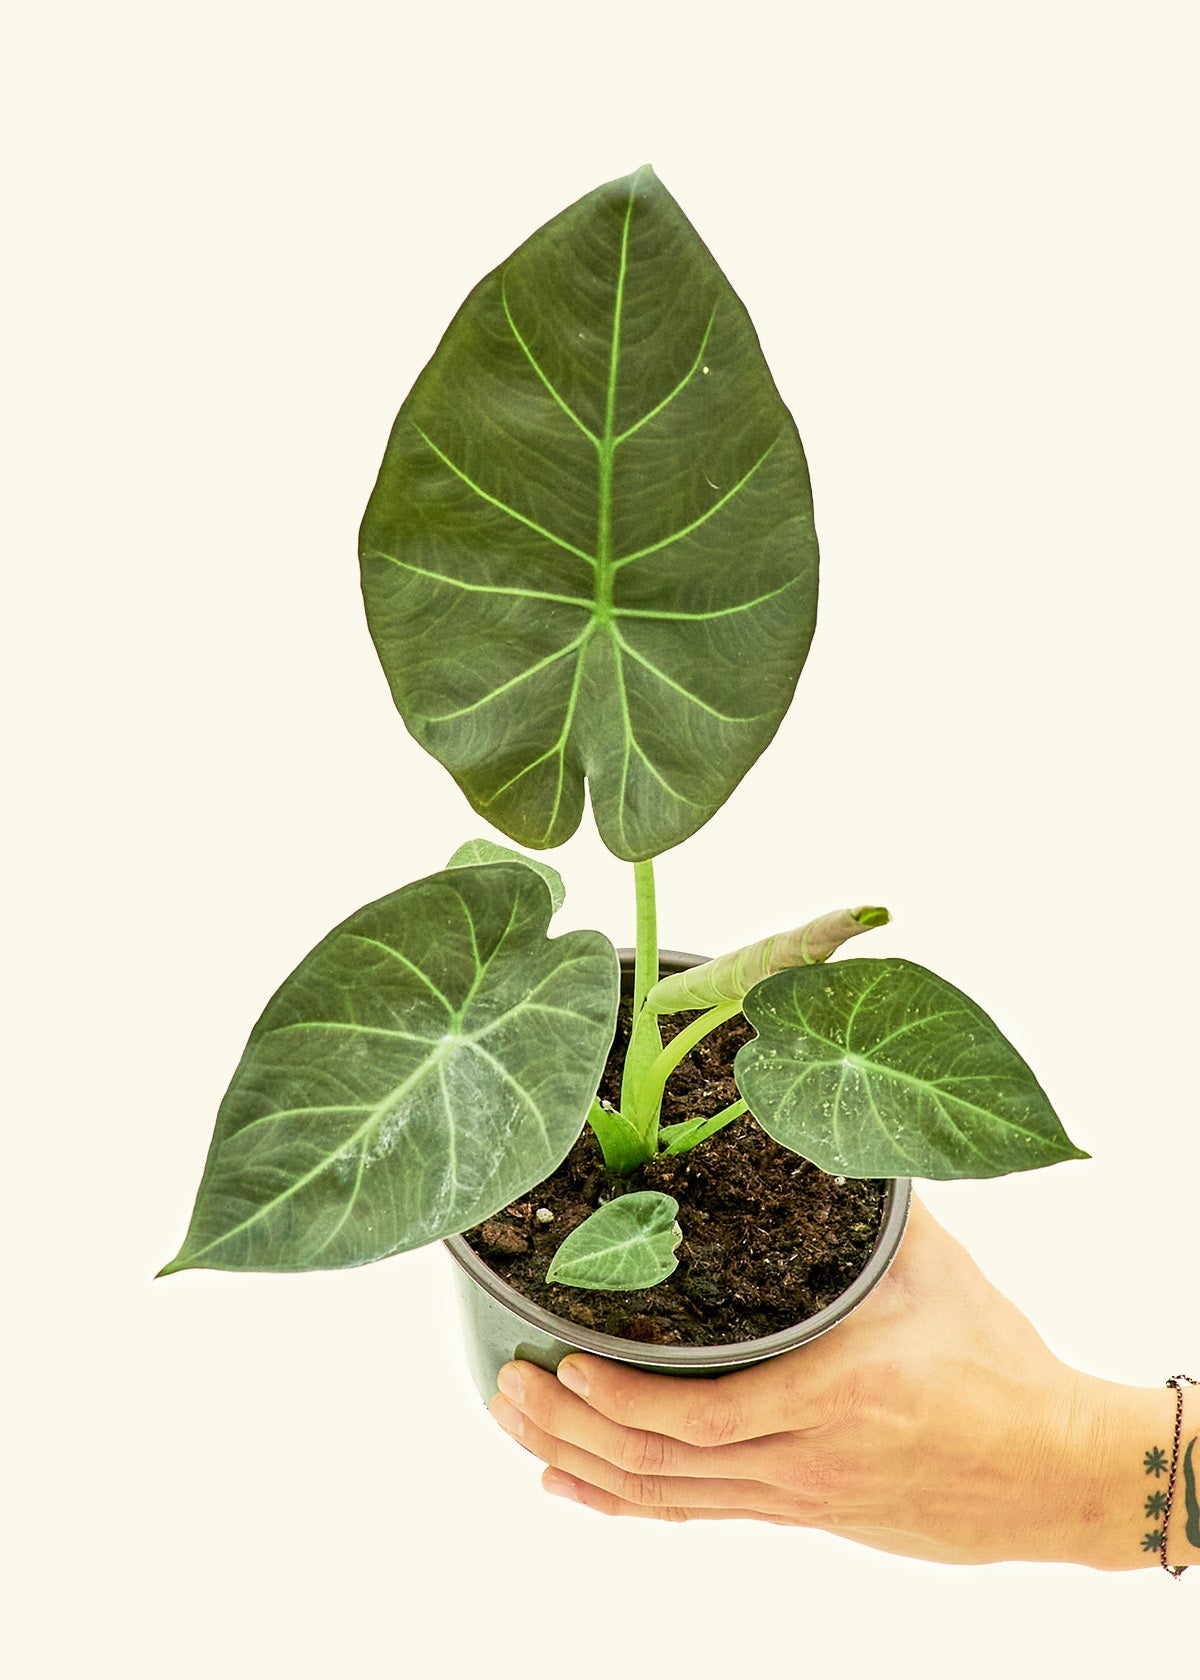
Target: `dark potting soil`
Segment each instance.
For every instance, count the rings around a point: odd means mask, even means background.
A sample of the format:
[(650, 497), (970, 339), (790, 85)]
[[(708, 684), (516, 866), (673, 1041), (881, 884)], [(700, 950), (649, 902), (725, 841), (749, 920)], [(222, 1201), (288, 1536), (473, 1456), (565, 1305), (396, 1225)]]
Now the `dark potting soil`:
[[(464, 1234), (472, 1249), (510, 1286), (551, 1313), (598, 1331), (656, 1345), (718, 1345), (757, 1338), (795, 1325), (829, 1304), (853, 1281), (870, 1257), (882, 1219), (886, 1183), (879, 1180), (837, 1180), (771, 1140), (748, 1113), (684, 1155), (658, 1157), (627, 1179), (608, 1172), (594, 1135), (588, 1126), (556, 1173), (507, 1208)], [(546, 1283), (545, 1274), (559, 1243), (605, 1200), (633, 1189), (657, 1189), (677, 1199), (682, 1233), (676, 1272), (652, 1289), (620, 1292), (594, 1291)], [(731, 1070), (736, 1050), (753, 1035), (740, 1017), (719, 1028), (688, 1054), (668, 1084), (662, 1115), (665, 1124), (715, 1113), (738, 1098)], [(615, 1105), (629, 1029), (629, 1006), (624, 1004), (599, 1095)], [(670, 1039), (692, 1016), (662, 1016), (663, 1039)], [(538, 1210), (550, 1210), (552, 1221), (538, 1220)]]

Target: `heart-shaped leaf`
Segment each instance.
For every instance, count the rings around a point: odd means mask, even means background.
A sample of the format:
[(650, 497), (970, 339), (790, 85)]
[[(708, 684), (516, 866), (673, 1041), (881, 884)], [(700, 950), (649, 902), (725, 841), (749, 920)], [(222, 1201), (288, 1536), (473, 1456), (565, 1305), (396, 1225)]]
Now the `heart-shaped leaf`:
[(613, 1037), (619, 984), (617, 956), (602, 934), (584, 931), (546, 938), (551, 904), (546, 884), (523, 863), (499, 863), (435, 873), (356, 912), (322, 941), (285, 981), (256, 1025), (221, 1108), (187, 1238), (167, 1272), (190, 1267), (284, 1271), (357, 1265), (461, 1231), (489, 1216), (554, 1171), (581, 1130)]
[(1087, 1156), (1071, 1143), (1028, 1065), (979, 1006), (937, 975), (903, 959), (853, 959), (821, 967), (788, 969), (760, 983), (745, 997), (745, 1014), (760, 1036), (741, 1048), (735, 1062), (736, 1081), (759, 1123), (775, 1140), (831, 1173), (857, 1177), (984, 1178)]
[(678, 206), (648, 168), (596, 190), (539, 230), (469, 295), (399, 413), (361, 532), (363, 586), (370, 628), (397, 705), (414, 736), (451, 771), (476, 810), (519, 843), (540, 849), (567, 840), (580, 822), (586, 776), (602, 838), (619, 857), (642, 861), (687, 838), (718, 809), (773, 736), (789, 704), (815, 624), (817, 552), (807, 471), (798, 433), (776, 390), (745, 309)]
[(448, 862), (447, 868), (458, 868), (473, 865), (518, 861), (536, 872), (545, 882), (550, 892), (554, 914), (561, 909), (565, 901), (565, 890), (561, 875), (551, 866), (537, 859), (530, 858), (485, 838), (478, 838), (465, 843), (456, 850)]
[(682, 1234), (676, 1220), (678, 1205), (671, 1197), (656, 1191), (639, 1191), (620, 1196), (600, 1207), (569, 1234), (559, 1247), (547, 1273), (547, 1281), (588, 1289), (646, 1289), (666, 1279), (677, 1267), (676, 1253)]

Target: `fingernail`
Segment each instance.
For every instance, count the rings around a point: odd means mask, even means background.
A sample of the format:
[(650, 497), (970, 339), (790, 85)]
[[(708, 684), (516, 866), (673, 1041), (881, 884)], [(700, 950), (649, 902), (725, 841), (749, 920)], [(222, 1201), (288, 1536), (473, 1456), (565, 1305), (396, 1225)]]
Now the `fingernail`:
[(569, 1499), (579, 1503), (578, 1484), (571, 1478), (551, 1468), (544, 1473), (542, 1483), (544, 1490), (554, 1496)]
[(497, 1385), (500, 1391), (515, 1403), (520, 1404), (524, 1397), (524, 1384), (522, 1376), (518, 1368), (512, 1364), (507, 1364), (500, 1371), (497, 1378)]
[(495, 1396), (492, 1401), (489, 1410), (494, 1420), (508, 1433), (519, 1436), (523, 1433), (525, 1417), (502, 1396)]
[(572, 1392), (582, 1398), (586, 1398), (589, 1391), (589, 1386), (586, 1374), (578, 1365), (567, 1362), (558, 1365), (557, 1372), (558, 1380)]

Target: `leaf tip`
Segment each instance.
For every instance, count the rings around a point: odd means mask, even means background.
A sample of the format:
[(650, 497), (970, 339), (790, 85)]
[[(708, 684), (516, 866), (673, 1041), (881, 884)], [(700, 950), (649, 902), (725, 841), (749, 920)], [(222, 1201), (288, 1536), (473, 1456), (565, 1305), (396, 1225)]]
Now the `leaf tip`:
[(853, 919), (860, 927), (869, 928), (885, 925), (891, 921), (890, 912), (883, 906), (861, 906), (852, 912)]

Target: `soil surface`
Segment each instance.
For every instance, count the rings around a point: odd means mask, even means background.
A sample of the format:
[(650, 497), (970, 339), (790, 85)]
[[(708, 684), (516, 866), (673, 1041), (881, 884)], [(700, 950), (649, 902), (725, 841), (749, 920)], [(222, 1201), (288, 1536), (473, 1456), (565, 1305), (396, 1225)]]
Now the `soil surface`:
[[(660, 1157), (623, 1180), (608, 1172), (592, 1130), (587, 1127), (557, 1172), (508, 1208), (464, 1234), (472, 1249), (510, 1286), (550, 1312), (592, 1329), (646, 1343), (711, 1346), (753, 1339), (793, 1326), (832, 1302), (863, 1268), (871, 1253), (882, 1221), (885, 1181), (837, 1180), (773, 1141), (747, 1113), (686, 1154)], [(658, 1189), (676, 1198), (683, 1235), (675, 1273), (649, 1290), (609, 1292), (546, 1284), (545, 1273), (561, 1241), (605, 1200), (634, 1189)], [(721, 1026), (690, 1053), (667, 1084), (663, 1124), (712, 1114), (738, 1099), (731, 1068), (736, 1050), (754, 1034), (743, 1018)], [(600, 1095), (615, 1105), (629, 1026), (629, 1006), (623, 1004)], [(662, 1016), (663, 1039), (670, 1039), (693, 1015)]]

